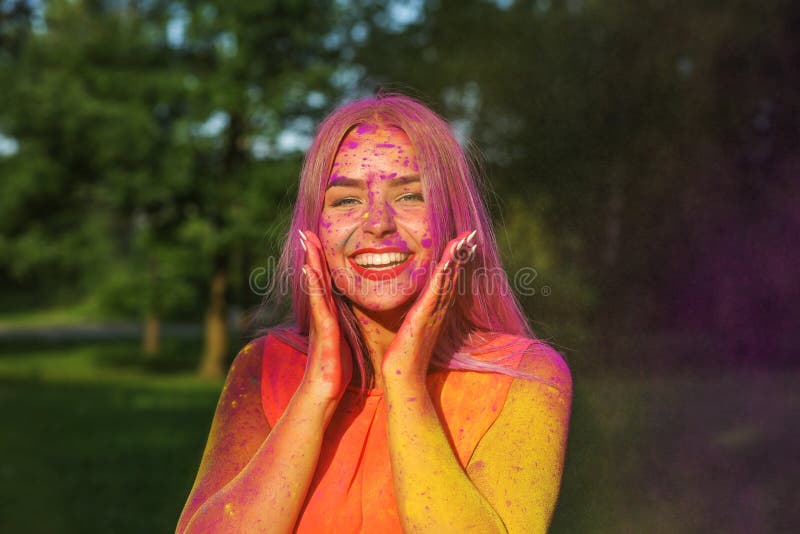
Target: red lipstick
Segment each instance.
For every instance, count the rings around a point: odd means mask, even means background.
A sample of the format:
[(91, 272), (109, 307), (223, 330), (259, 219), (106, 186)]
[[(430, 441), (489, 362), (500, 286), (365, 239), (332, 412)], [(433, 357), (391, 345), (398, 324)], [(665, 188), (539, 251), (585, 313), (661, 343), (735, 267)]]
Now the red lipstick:
[[(396, 277), (410, 265), (410, 261), (415, 255), (408, 250), (395, 247), (379, 248), (381, 249), (371, 248), (362, 248), (357, 250), (348, 257), (348, 261), (358, 275), (369, 280), (388, 280)], [(378, 270), (360, 266), (354, 262), (354, 257), (366, 253), (370, 253), (379, 254), (393, 252), (404, 253), (409, 255), (403, 262), (389, 269), (382, 269)]]

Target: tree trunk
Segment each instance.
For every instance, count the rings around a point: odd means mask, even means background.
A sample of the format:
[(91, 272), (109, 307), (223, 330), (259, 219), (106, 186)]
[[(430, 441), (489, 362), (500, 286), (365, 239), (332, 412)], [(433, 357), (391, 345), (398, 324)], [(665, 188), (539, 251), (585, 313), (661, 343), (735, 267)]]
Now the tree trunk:
[(227, 339), (228, 335), (227, 328), (226, 303), (227, 273), (224, 267), (217, 267), (211, 281), (210, 298), (205, 321), (205, 333), (204, 348), (199, 373), (203, 377), (221, 377), (224, 373), (224, 365), (227, 348)]
[(143, 353), (146, 359), (152, 359), (156, 357), (160, 351), (160, 321), (158, 315), (150, 310), (145, 319), (142, 346)]
[(152, 359), (156, 357), (160, 351), (160, 320), (159, 316), (160, 308), (159, 290), (158, 269), (158, 264), (157, 259), (153, 256), (149, 256), (147, 267), (147, 280), (148, 284), (147, 291), (148, 301), (147, 299), (142, 343), (142, 350), (146, 359)]

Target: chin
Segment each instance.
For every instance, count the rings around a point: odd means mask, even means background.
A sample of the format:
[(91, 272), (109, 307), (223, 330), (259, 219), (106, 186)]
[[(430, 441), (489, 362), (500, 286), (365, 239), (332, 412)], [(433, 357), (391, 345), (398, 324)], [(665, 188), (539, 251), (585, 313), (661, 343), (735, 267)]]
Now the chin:
[(352, 303), (365, 311), (381, 313), (396, 311), (399, 313), (405, 313), (415, 300), (415, 296), (403, 299), (388, 299), (384, 297), (367, 298), (351, 299)]
[(347, 269), (341, 269), (334, 272), (332, 278), (338, 292), (353, 304), (364, 311), (379, 312), (383, 313), (395, 310), (404, 313), (415, 302), (424, 286), (425, 272), (418, 269), (402, 276), (381, 282), (368, 280)]

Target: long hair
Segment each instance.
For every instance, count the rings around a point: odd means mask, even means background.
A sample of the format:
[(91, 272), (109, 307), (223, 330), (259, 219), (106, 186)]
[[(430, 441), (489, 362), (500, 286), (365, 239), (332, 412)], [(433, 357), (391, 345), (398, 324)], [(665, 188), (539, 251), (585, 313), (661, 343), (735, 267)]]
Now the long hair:
[[(494, 233), (480, 190), (481, 177), (444, 120), (426, 106), (404, 95), (380, 94), (336, 108), (321, 124), (305, 158), (300, 177), (298, 195), (283, 251), (277, 265), (275, 287), (291, 288), (291, 316), (288, 323), (268, 331), (301, 351), (307, 351), (310, 308), (299, 274), (305, 261), (297, 230), (312, 230), (319, 234), (319, 220), (323, 208), (326, 185), (337, 152), (344, 137), (356, 126), (366, 124), (395, 127), (405, 132), (416, 151), (423, 192), (432, 228), (432, 245), (435, 259), (441, 256), (448, 241), (460, 233), (477, 230), (476, 241), (479, 245), (473, 260), (463, 266), (453, 307), (448, 314), (430, 364), (442, 368), (500, 372), (514, 376), (525, 376), (502, 362), (518, 350), (497, 359), (478, 358), (491, 334), (510, 334), (530, 341), (534, 336), (502, 268)], [(352, 350), (355, 369), (359, 371), (362, 392), (372, 379), (373, 370), (356, 318), (346, 298), (334, 292), (333, 298), (337, 309), (342, 332)], [(282, 295), (277, 294), (261, 306), (279, 304)]]

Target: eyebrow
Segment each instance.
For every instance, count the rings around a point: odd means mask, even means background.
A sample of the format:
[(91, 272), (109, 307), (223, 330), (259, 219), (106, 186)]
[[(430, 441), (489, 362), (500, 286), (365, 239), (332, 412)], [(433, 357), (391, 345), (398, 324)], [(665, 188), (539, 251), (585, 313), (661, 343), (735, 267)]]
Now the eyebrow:
[[(364, 188), (364, 180), (360, 179), (339, 176), (328, 182), (326, 189), (327, 190), (333, 187), (353, 187)], [(391, 186), (399, 186), (406, 185), (410, 183), (420, 182), (420, 177), (416, 173), (411, 175), (406, 175), (394, 178), (391, 179)]]

